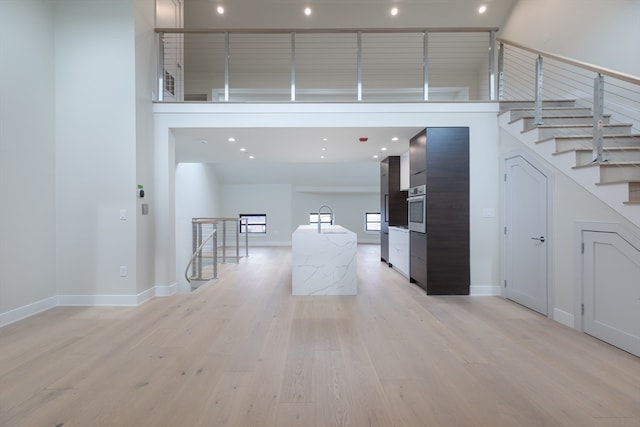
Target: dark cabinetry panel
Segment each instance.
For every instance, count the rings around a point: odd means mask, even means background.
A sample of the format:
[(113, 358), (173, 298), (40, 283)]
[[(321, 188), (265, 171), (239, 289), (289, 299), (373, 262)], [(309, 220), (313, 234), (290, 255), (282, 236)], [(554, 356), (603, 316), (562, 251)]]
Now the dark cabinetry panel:
[(426, 291), (427, 275), (427, 255), (426, 234), (411, 231), (410, 234), (410, 281), (416, 283)]
[(410, 139), (410, 186), (412, 187), (426, 184), (426, 158), (427, 154), (426, 145), (427, 138), (426, 134), (426, 130), (423, 130), (412, 138)]
[(400, 156), (389, 156), (380, 162), (380, 195), (381, 231), (381, 259), (388, 263), (388, 226), (406, 226), (408, 221), (407, 202), (406, 203), (407, 191), (400, 191)]
[[(424, 245), (425, 262), (415, 266), (410, 265), (411, 279), (432, 295), (469, 294), (470, 271), (469, 262), (470, 254), (469, 239), (469, 128), (426, 128), (426, 138), (425, 155), (416, 153), (419, 160), (425, 162), (425, 175), (413, 174), (411, 186), (426, 184), (427, 192), (427, 207), (426, 214), (427, 234), (419, 237), (415, 233), (411, 233), (411, 262), (421, 263), (422, 245)], [(414, 248), (419, 251), (414, 257)], [(422, 276), (426, 271), (426, 279)]]

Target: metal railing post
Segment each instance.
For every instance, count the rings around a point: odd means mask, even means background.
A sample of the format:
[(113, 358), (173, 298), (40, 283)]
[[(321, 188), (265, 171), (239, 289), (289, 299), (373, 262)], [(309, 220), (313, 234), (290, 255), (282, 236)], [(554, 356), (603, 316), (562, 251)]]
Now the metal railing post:
[(428, 80), (428, 39), (429, 35), (427, 32), (423, 32), (423, 100), (426, 101), (429, 99), (428, 91), (429, 87)]
[(296, 82), (295, 53), (296, 53), (295, 46), (295, 32), (291, 32), (291, 63), (290, 67), (291, 77), (290, 76), (291, 84), (291, 92), (290, 97), (291, 101), (296, 101)]
[(160, 32), (157, 35), (158, 55), (157, 68), (158, 88), (157, 101), (164, 101), (164, 47), (164, 33)]
[(217, 262), (218, 264), (217, 255), (217, 222), (213, 224), (214, 233), (213, 234), (213, 278), (216, 279), (217, 277)]
[(543, 101), (542, 97), (543, 77), (543, 58), (539, 55), (536, 62), (536, 70), (535, 103), (535, 116), (534, 125), (542, 125), (543, 123), (542, 111)]
[(228, 103), (230, 96), (229, 82), (230, 64), (230, 54), (229, 41), (230, 37), (229, 32), (225, 32), (225, 79), (224, 84), (225, 86), (224, 91), (225, 89), (224, 101)]
[(226, 263), (226, 221), (223, 221), (223, 235), (222, 258), (222, 262), (225, 263)]
[(248, 256), (249, 254), (248, 251), (248, 219), (245, 219), (245, 256), (249, 257)]
[[(193, 222), (192, 223), (192, 255), (193, 253), (194, 255), (197, 250), (198, 246), (197, 241), (197, 224)], [(195, 263), (191, 263), (191, 277), (196, 277), (196, 267)]]
[(362, 54), (361, 39), (362, 33), (357, 31), (357, 101), (362, 101)]
[(239, 237), (240, 239), (239, 233), (240, 227), (238, 226), (234, 228), (236, 228), (236, 261), (239, 265)]
[(500, 43), (498, 53), (498, 89), (497, 87), (498, 93), (498, 100), (504, 100), (504, 52), (505, 48), (503, 43)]
[(603, 145), (604, 133), (603, 129), (604, 103), (604, 77), (602, 74), (598, 74), (594, 80), (593, 114), (593, 150), (592, 154), (594, 162), (601, 162), (606, 161), (603, 157)]
[(496, 93), (495, 70), (495, 42), (496, 44), (495, 35), (495, 31), (490, 31), (489, 34), (490, 38), (489, 47), (489, 94), (491, 102), (496, 100)]
[(202, 224), (198, 222), (197, 227), (196, 245), (197, 243), (196, 250), (198, 252), (196, 260), (196, 273), (193, 277), (202, 278), (202, 248), (200, 247), (202, 244)]

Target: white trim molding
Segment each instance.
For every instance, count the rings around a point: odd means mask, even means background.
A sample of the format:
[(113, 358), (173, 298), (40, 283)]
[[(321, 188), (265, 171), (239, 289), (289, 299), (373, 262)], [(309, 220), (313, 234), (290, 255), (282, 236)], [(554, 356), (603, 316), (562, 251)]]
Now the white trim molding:
[(63, 306), (122, 306), (133, 307), (141, 305), (150, 300), (156, 297), (167, 297), (178, 293), (178, 284), (176, 283), (166, 286), (156, 286), (148, 289), (136, 295), (60, 295), (54, 296), (29, 304), (14, 309), (0, 314), (0, 328), (10, 324), (27, 318), (56, 307)]
[(470, 285), (470, 296), (502, 296), (502, 290), (499, 285)]
[(57, 306), (57, 297), (53, 296), (33, 303), (22, 306), (4, 313), (0, 313), (0, 327), (2, 327), (35, 315), (53, 308)]
[(561, 310), (557, 307), (553, 309), (553, 320), (566, 326), (574, 329), (574, 314)]

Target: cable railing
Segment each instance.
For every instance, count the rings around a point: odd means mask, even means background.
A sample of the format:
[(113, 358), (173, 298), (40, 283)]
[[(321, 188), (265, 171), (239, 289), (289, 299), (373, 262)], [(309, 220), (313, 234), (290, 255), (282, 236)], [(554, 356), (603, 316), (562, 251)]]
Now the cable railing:
[(240, 30), (216, 29), (201, 30), (193, 29), (158, 28), (157, 32), (159, 49), (158, 78), (158, 101), (167, 102), (195, 101), (200, 102), (393, 102), (495, 100), (495, 28), (417, 28), (383, 29), (247, 29)]
[(498, 74), (498, 100), (535, 100), (535, 125), (543, 125), (542, 109), (543, 101), (558, 100), (575, 100), (575, 106), (588, 109), (593, 118), (591, 127), (588, 131), (593, 138), (589, 148), (593, 150), (593, 161), (599, 163), (608, 161), (607, 155), (603, 151), (605, 137), (617, 136), (622, 137), (640, 133), (640, 78), (523, 46), (498, 37), (499, 47)]
[[(184, 277), (193, 288), (197, 287), (194, 282), (205, 282), (218, 278), (218, 263), (225, 263), (229, 260), (239, 263), (241, 257), (240, 250), (242, 243), (240, 236), (240, 228), (247, 225), (247, 220), (238, 218), (192, 218), (192, 246), (193, 252), (185, 269)], [(248, 233), (244, 233), (244, 256), (249, 257), (249, 250)], [(232, 252), (228, 253), (231, 248)]]

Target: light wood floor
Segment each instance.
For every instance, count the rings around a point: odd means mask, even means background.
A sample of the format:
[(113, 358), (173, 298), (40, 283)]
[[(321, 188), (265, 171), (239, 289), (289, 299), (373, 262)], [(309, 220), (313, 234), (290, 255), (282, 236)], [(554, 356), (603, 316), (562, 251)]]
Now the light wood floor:
[(640, 426), (640, 359), (498, 297), (430, 297), (379, 261), (379, 247), (366, 245), (359, 247), (359, 295), (355, 297), (291, 297), (290, 292), (290, 248), (256, 248), (238, 265), (224, 265), (218, 280), (193, 293), (155, 299), (137, 308), (58, 308), (0, 329), (0, 426), (112, 426), (498, 426)]

